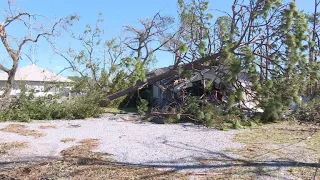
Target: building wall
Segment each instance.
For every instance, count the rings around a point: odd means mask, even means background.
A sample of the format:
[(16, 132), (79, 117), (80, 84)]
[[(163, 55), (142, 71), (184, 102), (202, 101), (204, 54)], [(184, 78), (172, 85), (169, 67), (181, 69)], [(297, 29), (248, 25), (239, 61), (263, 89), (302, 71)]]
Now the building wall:
[(152, 88), (153, 98), (160, 98), (161, 91), (160, 88), (155, 85), (152, 85)]
[[(55, 84), (46, 83), (37, 81), (38, 82), (31, 81), (21, 82), (23, 81), (19, 81), (14, 83), (13, 88), (11, 94), (12, 95), (16, 95), (21, 92), (21, 91), (20, 87), (24, 84), (27, 89), (33, 89), (37, 91), (44, 91), (55, 92), (59, 92), (59, 88), (57, 88)], [(5, 85), (6, 87), (6, 82), (4, 81), (0, 81), (0, 93), (1, 95), (4, 91)]]

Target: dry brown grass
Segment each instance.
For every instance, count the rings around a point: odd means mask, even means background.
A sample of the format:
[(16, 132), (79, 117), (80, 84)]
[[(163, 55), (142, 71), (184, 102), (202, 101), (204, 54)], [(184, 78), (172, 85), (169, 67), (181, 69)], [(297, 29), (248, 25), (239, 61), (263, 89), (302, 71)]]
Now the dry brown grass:
[(61, 153), (65, 159), (78, 161), (79, 164), (80, 160), (82, 164), (87, 163), (83, 161), (92, 160), (110, 160), (110, 157), (109, 159), (105, 159), (106, 155), (105, 157), (104, 154), (99, 152), (95, 152), (91, 151), (94, 150), (98, 145), (99, 147), (99, 140), (97, 139), (84, 139), (80, 141), (79, 140), (79, 145), (73, 146), (62, 151), (61, 152)]
[(6, 179), (20, 179), (22, 176), (26, 179), (63, 179), (86, 180), (124, 179), (132, 180), (139, 179), (155, 179), (153, 180), (162, 179), (170, 179), (174, 180), (179, 179), (187, 180), (188, 179), (186, 175), (181, 174), (170, 171), (162, 171), (151, 168), (137, 167), (129, 166), (111, 165), (105, 164), (89, 165), (80, 165), (72, 164), (67, 161), (52, 161), (50, 162), (40, 163), (17, 168), (6, 173), (0, 174), (0, 178), (2, 177), (6, 177)]
[(188, 179), (186, 175), (185, 175), (170, 171), (162, 171), (152, 168), (131, 166), (119, 165), (113, 161), (111, 157), (102, 153), (93, 151), (99, 144), (99, 140), (95, 139), (86, 139), (79, 141), (79, 145), (68, 148), (62, 151), (63, 158), (60, 160), (42, 163), (27, 165), (22, 167), (18, 167), (8, 172), (0, 174), (0, 180), (2, 176), (8, 179), (24, 177), (28, 179), (66, 179), (87, 180), (96, 179), (94, 180), (115, 179)]
[[(301, 125), (295, 122), (283, 122), (279, 123), (270, 124), (254, 128), (249, 131), (246, 131), (237, 135), (234, 140), (245, 144), (244, 148), (240, 149), (226, 150), (237, 154), (244, 158), (245, 162), (251, 163), (258, 162), (265, 162), (267, 161), (275, 163), (288, 162), (292, 162), (292, 166), (284, 167), (286, 172), (290, 175), (296, 178), (307, 179), (311, 179), (315, 171), (315, 167), (313, 167), (318, 161), (320, 157), (320, 132), (318, 128), (313, 126)], [(259, 171), (268, 171), (267, 167), (261, 167)], [(299, 166), (305, 162), (306, 166)], [(320, 179), (320, 173), (318, 178)]]
[(51, 125), (46, 125), (48, 126), (42, 125), (37, 128), (42, 129), (55, 129), (58, 127)]
[(35, 130), (31, 130), (27, 129), (27, 126), (20, 124), (10, 124), (5, 127), (6, 128), (0, 129), (0, 130), (6, 132), (16, 133), (20, 135), (27, 136), (32, 136), (36, 138), (37, 138), (45, 136), (45, 134)]
[(307, 151), (307, 152), (320, 157), (320, 132), (317, 128), (310, 126), (299, 125), (298, 123), (292, 122), (284, 122), (278, 123), (270, 124), (255, 128), (243, 133), (238, 134), (234, 139), (239, 142), (245, 143), (246, 147), (242, 151), (241, 155), (247, 157), (251, 159), (256, 158), (267, 153), (276, 153), (282, 151), (290, 150), (290, 148), (295, 148), (295, 152), (286, 152), (289, 153), (296, 153), (300, 154), (299, 150)]
[(6, 154), (10, 152), (11, 150), (15, 149), (26, 148), (27, 146), (27, 142), (23, 142), (15, 141), (16, 142), (12, 142), (0, 143), (0, 155), (2, 154)]
[(73, 138), (64, 138), (59, 141), (65, 143), (72, 142), (73, 142), (77, 139)]

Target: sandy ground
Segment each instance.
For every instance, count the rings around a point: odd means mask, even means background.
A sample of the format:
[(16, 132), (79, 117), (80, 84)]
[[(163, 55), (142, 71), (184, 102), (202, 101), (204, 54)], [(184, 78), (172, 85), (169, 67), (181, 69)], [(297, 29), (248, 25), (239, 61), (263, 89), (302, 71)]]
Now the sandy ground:
[[(179, 169), (184, 169), (187, 167), (195, 169), (202, 169), (201, 162), (202, 159), (227, 157), (231, 159), (234, 155), (222, 152), (226, 149), (240, 148), (242, 145), (232, 140), (237, 131), (220, 131), (213, 129), (187, 124), (168, 125), (164, 124), (162, 125), (136, 121), (132, 121), (132, 119), (138, 120), (138, 117), (133, 115), (104, 115), (104, 117), (95, 119), (66, 121), (68, 120), (50, 121), (35, 121), (31, 123), (18, 123), (10, 122), (0, 123), (0, 129), (7, 127), (10, 124), (23, 124), (30, 130), (34, 130), (45, 135), (41, 137), (26, 136), (16, 133), (0, 131), (0, 143), (9, 142), (26, 142), (29, 146), (22, 148), (14, 149), (6, 154), (0, 154), (0, 168), (4, 168), (6, 163), (17, 162), (39, 161), (50, 158), (57, 158), (61, 157), (60, 151), (75, 145), (80, 141), (87, 138), (98, 139), (100, 144), (96, 149), (96, 151), (105, 153), (111, 156), (118, 162), (131, 165), (151, 165), (155, 167), (168, 169), (172, 168)], [(64, 138), (70, 138), (74, 139), (73, 141), (61, 142)]]

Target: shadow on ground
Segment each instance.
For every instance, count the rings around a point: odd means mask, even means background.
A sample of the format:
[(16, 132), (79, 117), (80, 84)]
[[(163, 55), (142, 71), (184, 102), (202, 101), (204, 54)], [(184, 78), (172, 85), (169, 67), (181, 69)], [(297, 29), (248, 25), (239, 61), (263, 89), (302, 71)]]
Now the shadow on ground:
[[(44, 162), (25, 165), (29, 161), (16, 161), (0, 163), (0, 179), (19, 179), (19, 177), (28, 177), (37, 179), (42, 178), (56, 179), (70, 177), (73, 179), (106, 179), (111, 178), (115, 179), (119, 178), (132, 179), (187, 179), (191, 176), (198, 179), (212, 177), (215, 179), (250, 179), (254, 178), (289, 179), (312, 179), (318, 166), (318, 162), (306, 161), (299, 160), (285, 156), (272, 156), (270, 149), (262, 149), (258, 156), (256, 156), (252, 159), (236, 155), (230, 151), (224, 151), (216, 152), (209, 149), (199, 147), (175, 141), (170, 141), (163, 139), (162, 144), (184, 151), (191, 151), (197, 154), (202, 154), (205, 156), (200, 157), (191, 156), (180, 159), (176, 159), (169, 161), (155, 161), (140, 163), (129, 163), (113, 161), (107, 157), (111, 155), (92, 151), (97, 145), (97, 140), (88, 139), (87, 141), (83, 141), (83, 144), (75, 146), (62, 152), (63, 158), (58, 160), (51, 160)], [(11, 167), (11, 169), (2, 170), (2, 167)], [(293, 144), (290, 140), (289, 146)], [(282, 147), (287, 149), (288, 145)], [(296, 139), (299, 144), (300, 139)], [(319, 173), (316, 178), (320, 178)], [(244, 151), (250, 151), (245, 148)], [(266, 153), (269, 156), (265, 157)]]

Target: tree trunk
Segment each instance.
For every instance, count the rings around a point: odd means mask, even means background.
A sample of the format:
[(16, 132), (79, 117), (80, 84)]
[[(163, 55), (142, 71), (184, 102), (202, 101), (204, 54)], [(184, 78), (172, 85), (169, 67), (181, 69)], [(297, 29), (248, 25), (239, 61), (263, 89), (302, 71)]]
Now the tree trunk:
[[(165, 79), (179, 74), (178, 69), (179, 68), (177, 68), (169, 71), (160, 75), (153, 77), (147, 79), (147, 82), (140, 82), (135, 85), (125, 89), (119, 91), (107, 96), (106, 99), (102, 100), (103, 101), (110, 101), (118, 98), (130, 93), (132, 93), (143, 87), (147, 85), (153, 84), (163, 79)], [(212, 55), (205, 57), (199, 59), (194, 61), (187, 64), (186, 64), (180, 66), (185, 70), (190, 70), (197, 66), (197, 65), (201, 65), (201, 64), (210, 60), (215, 60), (220, 56), (223, 54), (220, 52), (219, 52)], [(205, 67), (200, 67), (203, 68)]]
[(15, 75), (17, 70), (18, 64), (19, 63), (15, 63), (14, 61), (14, 63), (11, 70), (8, 73), (8, 78), (6, 84), (6, 88), (4, 92), (1, 96), (1, 98), (9, 98), (13, 87)]

